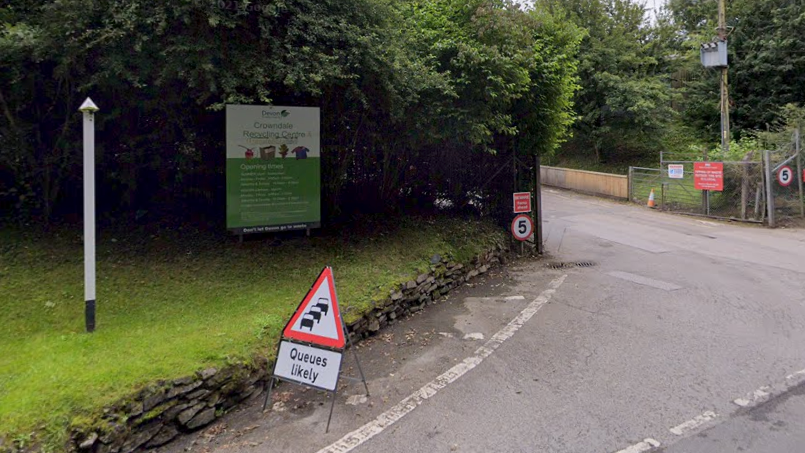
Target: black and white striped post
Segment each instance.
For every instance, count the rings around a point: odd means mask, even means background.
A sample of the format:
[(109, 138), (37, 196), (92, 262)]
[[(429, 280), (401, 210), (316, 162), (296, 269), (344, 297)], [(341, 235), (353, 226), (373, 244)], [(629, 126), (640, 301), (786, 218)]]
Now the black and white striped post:
[(84, 275), (85, 309), (85, 318), (86, 330), (91, 334), (95, 329), (96, 293), (96, 260), (95, 217), (95, 138), (94, 115), (99, 109), (91, 99), (87, 98), (79, 109), (83, 114), (83, 185), (84, 207)]

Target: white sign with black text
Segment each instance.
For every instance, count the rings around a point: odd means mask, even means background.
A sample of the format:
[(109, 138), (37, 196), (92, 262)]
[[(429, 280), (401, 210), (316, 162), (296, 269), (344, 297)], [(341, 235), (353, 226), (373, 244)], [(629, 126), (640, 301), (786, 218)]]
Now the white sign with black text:
[(331, 391), (335, 390), (339, 375), (342, 356), (341, 352), (336, 352), (304, 345), (287, 341), (281, 341), (273, 375), (305, 385)]
[(684, 179), (684, 166), (681, 164), (668, 164), (668, 177), (671, 179)]

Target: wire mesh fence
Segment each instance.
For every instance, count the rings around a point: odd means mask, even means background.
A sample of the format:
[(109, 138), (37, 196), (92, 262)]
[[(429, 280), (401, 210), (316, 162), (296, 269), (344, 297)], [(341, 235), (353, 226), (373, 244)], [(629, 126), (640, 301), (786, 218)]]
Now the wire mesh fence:
[(630, 167), (629, 172), (629, 198), (632, 202), (645, 205), (647, 204), (652, 190), (655, 190), (655, 202), (658, 201), (656, 193), (661, 190), (663, 177), (660, 169), (654, 168)]
[[(722, 218), (760, 222), (766, 222), (772, 227), (792, 221), (805, 222), (805, 158), (802, 154), (801, 134), (798, 129), (792, 136), (790, 142), (773, 150), (747, 152), (740, 161), (709, 162), (714, 170), (717, 189), (704, 191), (697, 181), (701, 184), (702, 171), (705, 161), (697, 152), (669, 153), (660, 153), (660, 163), (659, 168), (629, 167), (629, 199), (633, 202), (646, 205), (653, 192), (655, 205), (663, 210)], [(697, 167), (700, 174), (697, 179)]]
[(702, 160), (687, 160), (693, 156), (663, 156), (660, 168), (648, 168), (634, 167), (630, 168), (630, 188), (629, 199), (636, 203), (647, 204), (650, 193), (654, 190), (656, 204), (661, 210), (734, 219), (761, 221), (765, 215), (765, 191), (763, 169), (760, 159), (760, 153), (751, 153), (744, 161), (720, 162), (723, 168), (721, 183), (722, 190), (703, 191), (696, 188), (695, 165)]
[(803, 197), (803, 165), (801, 153), (793, 146), (788, 149), (768, 150), (769, 170), (767, 174), (770, 180), (768, 188), (773, 197), (773, 211), (770, 215), (770, 225), (775, 226), (780, 223), (784, 224), (793, 220), (805, 218), (805, 197)]

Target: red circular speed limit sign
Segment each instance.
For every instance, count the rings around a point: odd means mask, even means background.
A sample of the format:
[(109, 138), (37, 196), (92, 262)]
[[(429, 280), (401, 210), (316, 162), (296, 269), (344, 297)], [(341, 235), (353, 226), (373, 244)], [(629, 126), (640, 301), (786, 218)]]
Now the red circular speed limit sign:
[(777, 178), (780, 185), (785, 187), (789, 186), (792, 182), (794, 178), (794, 174), (792, 168), (786, 165), (784, 166), (778, 171)]
[(531, 218), (527, 215), (519, 215), (514, 218), (511, 226), (511, 230), (513, 235), (517, 240), (521, 241), (525, 241), (529, 239), (533, 233), (533, 223)]

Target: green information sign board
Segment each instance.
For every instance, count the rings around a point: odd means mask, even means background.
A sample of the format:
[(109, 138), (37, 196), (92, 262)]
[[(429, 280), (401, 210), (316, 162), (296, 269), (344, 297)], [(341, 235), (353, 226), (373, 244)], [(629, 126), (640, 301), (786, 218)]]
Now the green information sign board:
[(319, 108), (268, 106), (226, 105), (226, 157), (227, 229), (237, 234), (241, 234), (295, 230), (320, 227), (321, 216), (320, 211), (320, 113)]

